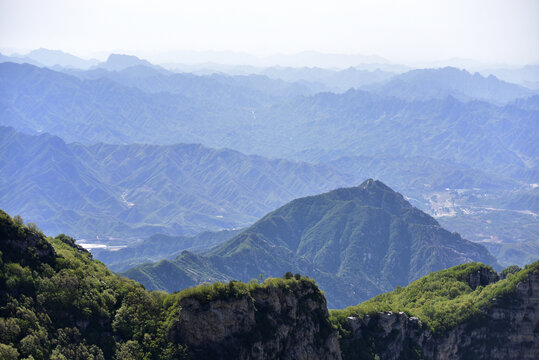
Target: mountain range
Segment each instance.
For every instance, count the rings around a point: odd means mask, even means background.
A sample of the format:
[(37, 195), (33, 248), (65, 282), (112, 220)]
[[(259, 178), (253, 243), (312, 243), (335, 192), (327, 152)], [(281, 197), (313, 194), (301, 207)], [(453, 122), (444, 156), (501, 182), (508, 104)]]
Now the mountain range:
[[(316, 93), (326, 85), (303, 81), (292, 83), (257, 75), (244, 76), (175, 74), (137, 58), (117, 56), (108, 59), (119, 66), (112, 71), (106, 69), (108, 61), (86, 71), (63, 68), (60, 72), (24, 64), (0, 63), (0, 123), (30, 134), (52, 133), (73, 144), (67, 146), (74, 154), (67, 156), (54, 155), (55, 161), (31, 162), (41, 156), (36, 147), (16, 147), (25, 161), (14, 162), (3, 169), (17, 169), (4, 177), (17, 180), (16, 190), (4, 181), (1, 206), (44, 224), (50, 232), (67, 231), (79, 237), (118, 236), (141, 238), (161, 232), (171, 235), (191, 235), (203, 231), (247, 226), (265, 213), (295, 198), (355, 184), (368, 177), (376, 177), (410, 197), (414, 205), (436, 216), (443, 225), (475, 241), (511, 243), (536, 243), (537, 190), (531, 186), (539, 182), (536, 125), (539, 109), (539, 96), (518, 99), (502, 106), (473, 98), (485, 93), (497, 104), (522, 93), (514, 85), (451, 68), (413, 71), (391, 78), (398, 90), (401, 82), (420, 92), (409, 98), (396, 92), (393, 97), (376, 90), (350, 90), (342, 94)], [(228, 196), (222, 190), (216, 202), (200, 192), (198, 175), (235, 165), (216, 156), (206, 158), (205, 170), (195, 175), (189, 173), (200, 168), (184, 168), (182, 175), (197, 180), (180, 185), (175, 177), (167, 175), (187, 150), (183, 145), (155, 147), (133, 143), (160, 144), (198, 143), (214, 148), (229, 148), (248, 154), (260, 154), (268, 159), (280, 158), (281, 168), (267, 177), (272, 189), (255, 190), (255, 175), (250, 186), (228, 178), (209, 177), (210, 189), (228, 189)], [(314, 170), (299, 181), (310, 183), (290, 187), (291, 177), (282, 174), (283, 166), (292, 170), (300, 160), (319, 165), (300, 164)], [(47, 174), (49, 184), (65, 183), (68, 191), (53, 196), (47, 195), (48, 188), (37, 179), (38, 174)], [(124, 163), (120, 181), (116, 162), (106, 159), (114, 152), (123, 161), (136, 153), (143, 159)], [(258, 173), (257, 157), (245, 156), (251, 160), (240, 167), (245, 174)], [(491, 247), (505, 264), (518, 256)], [(51, 141), (48, 152), (62, 151), (62, 141)], [(166, 196), (167, 191), (196, 194), (179, 198)], [(94, 144), (103, 142), (113, 144), (132, 144), (124, 148)], [(40, 170), (18, 169), (19, 164), (31, 164)], [(81, 169), (75, 174), (65, 175), (71, 167)], [(324, 184), (314, 185), (318, 176)]]
[(60, 138), (46, 134), (35, 136), (21, 134), (10, 128), (0, 126), (0, 203), (5, 209), (42, 223), (46, 232), (56, 233), (69, 231), (79, 238), (102, 236), (140, 237), (162, 232), (173, 235), (194, 234), (206, 229), (234, 228), (248, 225), (267, 212), (299, 196), (316, 194), (352, 182), (351, 177), (339, 173), (329, 166), (263, 158), (258, 156), (249, 156), (227, 149), (209, 149), (200, 145), (184, 144), (164, 146), (135, 144), (131, 145), (97, 145), (67, 144)]
[[(105, 72), (106, 76), (88, 80), (24, 64), (2, 63), (0, 67), (1, 123), (26, 132), (44, 131), (55, 134), (70, 142), (144, 143), (165, 144), (182, 142), (197, 143), (212, 147), (227, 147), (249, 154), (257, 154), (272, 158), (287, 156), (307, 150), (338, 151), (344, 156), (389, 154), (404, 156), (421, 156), (427, 153), (429, 157), (464, 164), (481, 171), (489, 171), (529, 183), (537, 182), (536, 142), (537, 96), (500, 106), (475, 100), (463, 103), (453, 96), (460, 96), (448, 87), (443, 91), (451, 97), (409, 100), (358, 90), (350, 90), (343, 94), (323, 93), (312, 95), (314, 89), (257, 76), (229, 77), (220, 75), (205, 77), (177, 74), (167, 75), (148, 67), (137, 67), (119, 72)], [(447, 84), (446, 73), (456, 70), (417, 70), (431, 77), (440, 76)], [(464, 77), (480, 86), (489, 79), (465, 73)], [(511, 92), (514, 86), (495, 80), (504, 90), (499, 93)], [(429, 88), (417, 74), (410, 79), (424, 85), (428, 94)], [(139, 74), (150, 73), (148, 78)]]
[(0, 56), (0, 61), (5, 62), (26, 63), (39, 66), (44, 66), (59, 69), (65, 68), (88, 69), (96, 65), (100, 62), (95, 59), (86, 60), (68, 53), (58, 50), (51, 50), (42, 48), (31, 51), (23, 55), (15, 54), (8, 56), (4, 55)]
[(315, 278), (327, 297), (329, 306), (333, 308), (348, 306), (399, 286), (403, 286), (416, 279), (431, 272), (465, 262), (477, 261), (498, 266), (496, 260), (483, 246), (463, 239), (456, 233), (451, 233), (441, 227), (436, 220), (410, 205), (403, 197), (380, 182), (369, 179), (356, 187), (339, 189), (320, 195), (297, 199), (268, 214), (251, 226), (229, 240), (201, 254), (185, 251), (175, 259), (141, 265), (122, 273), (152, 290), (177, 291), (204, 282), (232, 280), (248, 281), (253, 278), (274, 276), (287, 271), (298, 272)]
[[(461, 164), (424, 157), (406, 157), (390, 155), (342, 157), (318, 165), (284, 160), (272, 160), (224, 149), (209, 149), (199, 145), (98, 145), (67, 144), (60, 138), (46, 134), (30, 136), (0, 126), (0, 172), (1, 176), (0, 199), (2, 206), (10, 211), (45, 224), (45, 230), (52, 233), (68, 230), (91, 244), (97, 235), (102, 242), (111, 237), (141, 238), (161, 232), (171, 235), (188, 235), (212, 229), (245, 227), (267, 212), (297, 197), (319, 193), (342, 186), (351, 186), (370, 176), (375, 176), (407, 195), (414, 205), (434, 214), (438, 213), (436, 198), (453, 197), (458, 194), (445, 188), (478, 188), (469, 195), (464, 193), (454, 200), (465, 208), (454, 218), (439, 218), (443, 223), (479, 242), (491, 234), (506, 242), (535, 241), (533, 226), (522, 211), (537, 211), (537, 189), (521, 189), (518, 182), (480, 171)], [(497, 207), (507, 209), (502, 217), (478, 219), (471, 225), (466, 212)], [(512, 219), (513, 227), (502, 219)], [(114, 245), (126, 245), (115, 241)]]
[(525, 98), (537, 94), (537, 92), (521, 86), (500, 80), (493, 75), (484, 78), (479, 72), (472, 75), (468, 71), (449, 67), (438, 69), (420, 69), (412, 70), (394, 77), (382, 84), (373, 84), (364, 88), (389, 96), (392, 96), (408, 100), (442, 98), (452, 96), (462, 101), (481, 100), (501, 104), (513, 101), (518, 98)]

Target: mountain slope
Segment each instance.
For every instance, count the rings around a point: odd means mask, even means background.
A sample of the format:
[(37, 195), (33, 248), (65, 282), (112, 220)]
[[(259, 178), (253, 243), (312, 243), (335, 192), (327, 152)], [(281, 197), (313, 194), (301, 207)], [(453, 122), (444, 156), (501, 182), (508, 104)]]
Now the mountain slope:
[(339, 329), (342, 354), (344, 360), (361, 359), (485, 359), (510, 360), (536, 359), (539, 352), (539, 335), (536, 330), (539, 324), (539, 260), (523, 268), (506, 268), (500, 275), (484, 264), (471, 263), (432, 273), (403, 288), (376, 297), (356, 306), (331, 312), (331, 321)]
[[(351, 90), (343, 94), (321, 93), (311, 97), (299, 98), (269, 109), (256, 116), (266, 120), (258, 124), (266, 135), (264, 142), (252, 144), (252, 151), (263, 154), (267, 152), (266, 145), (268, 141), (276, 144), (271, 151), (277, 153), (291, 154), (309, 149), (341, 152), (346, 155), (374, 156), (380, 154), (407, 156), (423, 156), (427, 153), (432, 158), (443, 159), (470, 166), (481, 171), (491, 171), (520, 179), (530, 176), (537, 177), (537, 145), (536, 125), (537, 111), (527, 104), (527, 110), (514, 103), (501, 107), (478, 101), (464, 103), (452, 98), (436, 99), (411, 102), (358, 90)], [(274, 124), (279, 124), (279, 132), (272, 137)], [(532, 103), (538, 99), (531, 98)]]
[[(457, 234), (446, 231), (430, 216), (413, 207), (400, 195), (378, 181), (368, 180), (358, 187), (335, 190), (325, 194), (298, 199), (270, 213), (235, 237), (201, 256), (184, 251), (176, 260), (144, 265), (128, 270), (124, 274), (141, 282), (150, 289), (162, 289), (173, 291), (201, 282), (216, 279), (237, 279), (245, 281), (260, 276), (274, 276), (285, 271), (300, 272), (316, 278), (321, 287), (327, 294), (330, 307), (341, 307), (408, 283), (430, 272), (465, 262), (478, 261), (497, 265), (495, 260), (483, 246), (464, 240)], [(173, 283), (162, 280), (164, 276), (174, 279)]]
[(214, 230), (248, 225), (267, 212), (297, 197), (323, 192), (351, 182), (351, 177), (340, 174), (329, 166), (268, 159), (256, 156), (249, 156), (230, 150), (209, 149), (199, 145), (180, 144), (165, 146), (133, 144), (128, 146), (99, 144), (90, 146), (78, 144), (67, 144), (59, 138), (51, 135), (30, 136), (19, 133), (10, 128), (0, 127), (0, 203), (6, 210), (45, 225), (45, 231), (54, 233), (69, 232), (78, 237), (113, 236), (132, 237), (148, 236), (159, 232), (174, 235), (194, 234), (204, 230)]
[[(11, 126), (24, 131), (43, 131), (56, 134), (69, 141), (121, 143), (139, 142), (165, 144), (184, 142), (203, 142), (223, 147), (222, 137), (235, 137), (234, 142), (239, 142), (236, 131), (257, 131), (253, 126), (257, 110), (296, 95), (313, 93), (308, 87), (286, 83), (261, 76), (229, 77), (217, 75), (204, 77), (187, 74), (166, 74), (146, 66), (134, 66), (119, 72), (110, 72), (100, 69), (87, 72), (69, 71), (62, 73), (26, 64), (2, 63), (0, 67), (0, 92), (2, 96), (0, 102), (1, 124)], [(82, 78), (72, 76), (67, 73), (75, 73)], [(88, 80), (80, 74), (90, 74)]]
[(431, 274), (393, 292), (381, 295), (357, 306), (328, 313), (324, 296), (312, 279), (297, 275), (246, 284), (235, 282), (199, 286), (174, 294), (150, 293), (134, 282), (115, 275), (67, 236), (45, 237), (34, 224), (25, 226), (20, 218), (12, 218), (0, 209), (0, 356), (5, 360), (18, 358), (83, 360), (92, 359), (240, 359), (342, 359), (393, 359), (398, 356), (411, 359), (436, 358), (436, 354), (450, 354), (452, 358), (497, 359), (535, 359), (539, 342), (536, 330), (539, 293), (539, 261), (521, 269), (509, 267), (501, 273), (503, 281), (487, 265), (472, 263)]
[[(0, 358), (7, 360), (16, 359), (66, 359), (75, 360), (150, 359), (161, 360), (184, 359), (251, 359), (253, 350), (266, 359), (283, 359), (282, 354), (295, 354), (293, 359), (340, 359), (336, 332), (329, 322), (325, 298), (312, 279), (298, 276), (269, 280), (263, 283), (246, 284), (235, 282), (192, 288), (184, 292), (169, 295), (148, 292), (139, 284), (114, 274), (66, 235), (46, 238), (34, 225), (25, 226), (20, 218), (12, 218), (0, 209)], [(216, 313), (220, 321), (215, 321)]]
[(537, 142), (537, 97), (500, 106), (478, 101), (463, 102), (451, 97), (412, 101), (353, 89), (343, 94), (320, 93), (315, 95), (298, 97), (293, 85), (280, 84), (263, 77), (242, 77), (177, 75), (145, 74), (149, 68), (126, 69), (126, 75), (105, 72), (109, 78), (98, 75), (97, 79), (87, 80), (27, 65), (0, 63), (0, 122), (24, 131), (46, 131), (60, 136), (68, 141), (120, 143), (138, 142), (160, 144), (195, 142), (214, 147), (228, 147), (246, 153), (273, 157), (281, 157), (307, 150), (331, 151), (354, 156), (370, 156), (388, 154), (410, 157), (428, 155), (433, 158), (467, 165), (481, 171), (498, 173), (528, 183), (538, 183)]
[(306, 82), (293, 83), (271, 78), (261, 75), (255, 75), (231, 76), (220, 74), (201, 76), (188, 73), (173, 73), (161, 68), (146, 64), (136, 64), (116, 71), (106, 68), (97, 68), (89, 71), (63, 70), (64, 73), (86, 80), (93, 80), (104, 78), (112, 80), (123, 85), (137, 88), (148, 93), (167, 93), (184, 95), (199, 102), (203, 97), (219, 102), (225, 99), (240, 104), (258, 105), (258, 103), (271, 104), (294, 96), (314, 94), (318, 90), (327, 90), (324, 86)]

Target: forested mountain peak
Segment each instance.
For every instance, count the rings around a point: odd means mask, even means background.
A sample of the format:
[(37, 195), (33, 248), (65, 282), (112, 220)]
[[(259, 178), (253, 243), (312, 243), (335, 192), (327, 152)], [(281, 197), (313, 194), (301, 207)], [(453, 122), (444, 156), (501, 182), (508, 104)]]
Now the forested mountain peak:
[[(456, 233), (451, 233), (441, 227), (435, 219), (409, 204), (402, 195), (392, 190), (380, 181), (369, 179), (358, 186), (350, 188), (342, 188), (322, 194), (297, 199), (269, 213), (254, 224), (231, 239), (209, 251), (195, 262), (192, 254), (182, 254), (172, 262), (142, 265), (126, 271), (125, 275), (142, 282), (147, 288), (174, 291), (193, 284), (211, 280), (234, 279), (247, 281), (260, 275), (273, 276), (284, 271), (300, 272), (316, 278), (321, 287), (327, 294), (330, 307), (337, 307), (353, 303), (398, 286), (402, 286), (430, 272), (465, 262), (480, 261), (498, 266), (496, 261), (483, 246), (463, 239)], [(163, 281), (165, 276), (173, 281)]]

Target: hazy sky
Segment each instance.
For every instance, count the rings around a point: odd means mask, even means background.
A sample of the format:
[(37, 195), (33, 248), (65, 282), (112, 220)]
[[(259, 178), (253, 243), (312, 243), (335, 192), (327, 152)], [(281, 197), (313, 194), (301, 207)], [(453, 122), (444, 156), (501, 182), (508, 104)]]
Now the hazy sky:
[(90, 0), (0, 0), (0, 48), (25, 50), (43, 47), (64, 50), (84, 57), (99, 52), (122, 51), (136, 54), (180, 50), (229, 50), (249, 53), (261, 56), (276, 53), (292, 53), (309, 50), (322, 52), (376, 54), (394, 61), (427, 61), (457, 57), (469, 58), (491, 63), (523, 64), (539, 62), (539, 0), (477, 0), (374, 1), (256, 0), (190, 0), (186, 1)]

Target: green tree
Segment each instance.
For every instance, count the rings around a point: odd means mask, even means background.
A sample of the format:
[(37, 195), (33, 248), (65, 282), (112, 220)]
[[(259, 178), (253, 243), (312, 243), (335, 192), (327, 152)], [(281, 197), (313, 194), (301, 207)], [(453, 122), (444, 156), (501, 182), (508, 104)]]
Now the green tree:
[(16, 348), (10, 345), (0, 343), (0, 359), (9, 360), (17, 360), (19, 357), (19, 353)]

